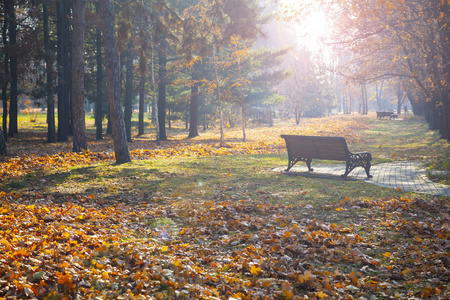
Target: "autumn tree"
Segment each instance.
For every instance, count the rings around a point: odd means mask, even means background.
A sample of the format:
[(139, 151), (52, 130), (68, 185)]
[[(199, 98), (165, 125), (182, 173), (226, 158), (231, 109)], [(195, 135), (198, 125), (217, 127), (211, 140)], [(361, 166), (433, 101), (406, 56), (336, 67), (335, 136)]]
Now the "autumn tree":
[(396, 77), (408, 78), (411, 83), (404, 87), (413, 88), (412, 93), (406, 93), (412, 96), (411, 103), (415, 102), (416, 96), (424, 102), (424, 114), (432, 130), (439, 130), (441, 138), (450, 139), (448, 78), (449, 62), (449, 26), (447, 26), (449, 18), (449, 5), (447, 1), (438, 0), (428, 1), (423, 0), (415, 1), (341, 1), (337, 0), (333, 2), (336, 8), (334, 17), (337, 21), (336, 26), (339, 34), (338, 43), (353, 51), (354, 59), (353, 67), (347, 69), (356, 77), (361, 77), (358, 73), (363, 74), (364, 80), (371, 80)]
[(315, 85), (315, 75), (314, 66), (311, 53), (306, 49), (295, 49), (288, 54), (288, 66), (292, 71), (292, 75), (283, 86), (284, 92), (288, 98), (287, 102), (292, 112), (293, 109), (296, 125), (300, 125), (300, 120), (307, 103), (317, 97), (314, 95)]
[[(210, 2), (201, 0), (196, 3), (184, 11), (183, 28), (184, 28), (180, 52), (189, 60), (199, 63), (198, 58), (203, 58), (207, 56), (212, 57), (212, 68), (214, 72), (215, 84), (215, 92), (217, 96), (217, 101), (220, 123), (221, 143), (224, 144), (222, 107), (223, 107), (221, 92), (221, 82), (218, 72), (219, 65), (218, 56), (221, 49), (227, 45), (233, 36), (239, 36), (243, 39), (255, 39), (257, 31), (257, 23), (258, 11), (254, 1), (236, 0), (223, 2), (219, 1), (214, 1)], [(194, 67), (192, 73), (193, 78), (191, 88), (191, 103), (190, 114), (191, 122), (189, 137), (193, 137), (197, 135), (198, 115), (198, 100), (197, 96), (198, 80)]]

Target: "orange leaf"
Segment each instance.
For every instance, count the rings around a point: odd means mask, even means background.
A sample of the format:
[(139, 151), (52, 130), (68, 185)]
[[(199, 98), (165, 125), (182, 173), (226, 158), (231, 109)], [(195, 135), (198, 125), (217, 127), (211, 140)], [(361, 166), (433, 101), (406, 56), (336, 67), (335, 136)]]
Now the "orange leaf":
[(293, 296), (294, 295), (292, 291), (288, 291), (286, 290), (284, 291), (283, 292), (283, 293), (286, 299), (291, 299)]

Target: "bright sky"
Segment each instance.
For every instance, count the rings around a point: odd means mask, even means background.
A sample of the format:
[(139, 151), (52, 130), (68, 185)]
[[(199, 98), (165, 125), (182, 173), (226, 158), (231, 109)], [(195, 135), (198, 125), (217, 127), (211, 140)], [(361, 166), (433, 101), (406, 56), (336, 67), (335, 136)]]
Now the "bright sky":
[[(322, 9), (318, 2), (313, 0), (279, 0), (282, 9), (281, 10), (285, 12), (287, 11), (287, 15), (280, 16), (280, 20), (285, 18), (289, 19), (288, 26), (294, 26), (289, 29), (294, 29), (297, 39), (298, 45), (306, 46), (310, 50), (313, 52), (321, 52), (326, 56), (331, 55), (329, 50), (322, 42), (331, 39), (332, 22), (328, 18), (326, 14)], [(307, 9), (302, 9), (302, 7), (307, 7)], [(326, 54), (323, 52), (329, 52)]]
[[(283, 11), (288, 12), (283, 16), (279, 16), (282, 18), (286, 17), (298, 24), (296, 29), (298, 37), (300, 38), (310, 46), (317, 47), (320, 41), (330, 35), (331, 25), (325, 13), (321, 8), (317, 1), (311, 0), (278, 0), (281, 6)], [(307, 10), (301, 9), (308, 6)]]

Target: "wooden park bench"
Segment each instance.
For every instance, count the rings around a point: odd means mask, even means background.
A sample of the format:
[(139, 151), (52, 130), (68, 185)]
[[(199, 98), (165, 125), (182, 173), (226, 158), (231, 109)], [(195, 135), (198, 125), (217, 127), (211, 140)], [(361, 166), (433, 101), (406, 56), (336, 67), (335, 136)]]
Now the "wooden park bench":
[(392, 118), (393, 113), (392, 112), (382, 111), (378, 111), (376, 112), (377, 114), (377, 118), (381, 119), (385, 119), (383, 118), (386, 117)]
[(309, 171), (314, 171), (311, 167), (312, 159), (318, 159), (344, 161), (346, 162), (346, 170), (342, 177), (346, 177), (353, 169), (359, 166), (363, 167), (365, 170), (368, 178), (373, 178), (369, 173), (371, 165), (372, 156), (369, 152), (355, 153), (351, 153), (348, 149), (345, 138), (341, 137), (310, 136), (296, 135), (281, 135), (285, 140), (288, 153), (288, 167), (285, 171), (289, 171), (297, 162), (302, 161), (306, 163)]

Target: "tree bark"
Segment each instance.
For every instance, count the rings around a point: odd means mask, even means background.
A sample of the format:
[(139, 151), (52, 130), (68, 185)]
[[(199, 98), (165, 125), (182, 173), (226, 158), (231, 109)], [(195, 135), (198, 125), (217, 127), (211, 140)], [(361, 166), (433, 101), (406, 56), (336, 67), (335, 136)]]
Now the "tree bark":
[(47, 102), (47, 124), (48, 128), (47, 133), (47, 142), (52, 143), (56, 142), (55, 116), (55, 112), (53, 84), (53, 76), (54, 78), (53, 67), (54, 60), (53, 55), (53, 51), (51, 47), (49, 35), (48, 14), (48, 4), (45, 2), (43, 2), (43, 12), (44, 34), (45, 60), (46, 64), (47, 80), (46, 86)]
[(424, 114), (424, 101), (419, 100), (417, 95), (410, 89), (409, 88), (406, 92), (408, 99), (412, 107), (413, 114), (416, 116), (423, 116)]
[(146, 76), (145, 72), (142, 72), (140, 76), (139, 91), (139, 116), (138, 131), (138, 135), (143, 135), (144, 133), (144, 108), (145, 102), (144, 104), (145, 96), (145, 90)]
[(69, 10), (67, 0), (59, 0), (57, 4), (57, 54), (58, 76), (58, 87), (57, 91), (58, 101), (58, 118), (57, 141), (64, 142), (68, 140), (70, 123), (70, 110), (69, 108), (70, 100), (69, 70), (69, 25), (68, 16), (67, 14)]
[(115, 48), (116, 42), (114, 27), (114, 17), (112, 5), (110, 0), (100, 0), (100, 12), (103, 28), (103, 41), (105, 53), (105, 63), (107, 76), (108, 92), (108, 97), (110, 109), (110, 115), (116, 162), (118, 164), (131, 162), (131, 158), (128, 147), (122, 110), (120, 98), (119, 73), (119, 64), (118, 55)]
[(450, 2), (446, 1), (440, 1), (441, 8), (440, 10), (445, 18), (439, 24), (441, 29), (440, 34), (441, 45), (443, 50), (443, 78), (444, 80), (442, 93), (443, 103), (442, 111), (443, 113), (443, 119), (444, 121), (442, 125), (443, 128), (442, 133), (442, 137), (450, 141)]
[(15, 51), (18, 46), (17, 43), (17, 27), (14, 0), (5, 0), (5, 10), (8, 17), (10, 21), (9, 24), (9, 45), (10, 65), (9, 63), (10, 71), (10, 95), (9, 128), (9, 136), (14, 136), (18, 131), (18, 85), (17, 62), (17, 51)]
[(158, 117), (157, 117), (159, 113), (158, 114), (157, 87), (155, 77), (155, 73), (154, 58), (155, 54), (153, 34), (150, 35), (151, 53), (151, 72), (153, 91), (154, 91), (153, 100), (152, 118), (155, 122), (156, 132), (156, 143), (159, 147), (160, 143), (160, 125)]
[(224, 138), (223, 111), (220, 89), (220, 82), (218, 74), (218, 70), (216, 52), (217, 46), (213, 48), (214, 72), (217, 86), (216, 89), (217, 97), (219, 114), (220, 130), (220, 146), (224, 146), (225, 144)]
[(127, 47), (126, 56), (126, 70), (125, 97), (125, 108), (124, 112), (125, 116), (125, 125), (127, 140), (130, 144), (131, 140), (131, 130), (132, 108), (133, 86), (133, 76), (134, 70), (133, 61), (132, 46), (132, 42), (129, 42)]
[(7, 153), (7, 148), (6, 143), (2, 129), (0, 127), (0, 155), (6, 155)]
[(7, 140), (7, 128), (8, 122), (7, 124), (8, 108), (8, 99), (7, 95), (8, 83), (10, 81), (9, 74), (9, 54), (7, 37), (8, 19), (4, 17), (4, 21), (2, 29), (2, 37), (4, 49), (4, 78), (2, 78), (2, 92), (3, 114), (3, 118), (2, 122), (3, 134), (4, 139)]
[(198, 62), (196, 62), (193, 67), (192, 74), (192, 81), (190, 101), (189, 120), (189, 133), (188, 138), (193, 138), (199, 135), (198, 132), (198, 106), (199, 99), (198, 66)]
[(87, 150), (87, 143), (85, 123), (85, 119), (84, 100), (85, 96), (84, 79), (84, 49), (83, 45), (84, 41), (85, 15), (85, 0), (73, 0), (73, 38), (72, 61), (72, 84), (74, 88), (72, 90), (72, 101), (73, 123), (73, 152), (80, 152), (83, 150)]
[[(96, 140), (103, 140), (103, 134), (102, 136), (103, 130), (102, 124), (103, 118), (103, 68), (102, 45), (102, 35), (100, 25), (97, 25), (96, 32), (96, 52), (97, 69), (96, 88), (97, 92), (96, 99), (95, 115), (96, 131)], [(96, 2), (96, 12), (99, 13), (99, 6)]]
[(166, 76), (167, 71), (166, 67), (167, 61), (167, 43), (164, 36), (163, 36), (160, 43), (159, 48), (158, 58), (159, 70), (158, 95), (158, 113), (157, 118), (158, 116), (159, 130), (159, 139), (163, 141), (167, 140), (165, 124), (166, 114)]

